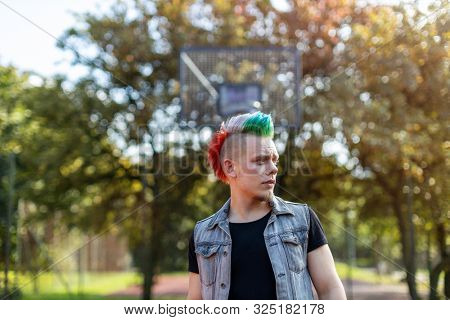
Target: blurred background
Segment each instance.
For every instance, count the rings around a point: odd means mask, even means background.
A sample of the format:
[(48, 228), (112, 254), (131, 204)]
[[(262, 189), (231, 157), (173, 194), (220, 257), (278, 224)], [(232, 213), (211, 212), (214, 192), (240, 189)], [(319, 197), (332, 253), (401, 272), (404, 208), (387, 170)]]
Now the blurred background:
[(450, 297), (449, 200), (449, 71), (450, 7), (448, 1), (258, 0), (204, 0), (52, 1), (0, 0), (0, 296), (5, 299), (184, 299), (187, 292), (187, 242), (196, 222), (216, 212), (228, 197), (228, 188), (214, 179), (206, 164), (205, 153), (211, 134), (226, 115), (257, 109), (272, 113), (276, 121), (276, 144), (281, 156), (276, 194), (290, 201), (307, 203), (316, 211), (324, 227), (340, 275), (350, 299), (444, 299)]

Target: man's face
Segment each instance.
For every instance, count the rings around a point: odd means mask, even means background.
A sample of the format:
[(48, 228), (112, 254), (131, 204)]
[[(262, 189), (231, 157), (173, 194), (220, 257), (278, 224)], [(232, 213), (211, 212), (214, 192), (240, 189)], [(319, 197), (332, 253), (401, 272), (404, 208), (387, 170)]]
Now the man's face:
[(261, 137), (248, 134), (243, 138), (247, 140), (242, 144), (246, 147), (237, 146), (239, 151), (233, 162), (235, 174), (235, 178), (230, 181), (230, 186), (238, 188), (240, 192), (246, 193), (251, 197), (258, 199), (262, 201), (270, 199), (273, 195), (273, 191), (276, 181), (276, 176), (278, 171), (277, 166), (279, 156), (272, 139), (268, 137)]

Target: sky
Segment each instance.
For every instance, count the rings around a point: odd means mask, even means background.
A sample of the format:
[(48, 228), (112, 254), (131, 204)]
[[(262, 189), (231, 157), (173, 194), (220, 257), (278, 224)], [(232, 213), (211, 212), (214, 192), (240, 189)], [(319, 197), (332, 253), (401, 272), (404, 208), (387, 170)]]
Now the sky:
[[(56, 40), (66, 29), (75, 25), (76, 21), (72, 13), (95, 12), (105, 11), (116, 0), (0, 0), (0, 65), (12, 65), (23, 71), (32, 71), (47, 77), (58, 73), (64, 74), (71, 80), (75, 80), (87, 72), (82, 66), (70, 66), (71, 54), (56, 48)], [(271, 0), (272, 4), (279, 10), (285, 10), (289, 8), (285, 0)], [(368, 0), (374, 2), (388, 3), (399, 2), (394, 0)], [(428, 2), (432, 0), (421, 0), (421, 2)]]
[[(65, 74), (71, 79), (76, 79), (86, 71), (81, 67), (70, 66), (70, 54), (56, 47), (56, 41), (54, 37), (58, 38), (66, 29), (74, 25), (76, 21), (71, 12), (82, 13), (103, 10), (115, 0), (102, 0), (98, 9), (96, 6), (100, 1), (94, 0), (0, 0), (0, 65), (12, 65), (23, 71), (33, 71), (44, 76), (49, 76), (59, 73)], [(25, 20), (20, 14), (30, 20)], [(31, 21), (40, 27), (33, 25)]]
[[(96, 12), (105, 11), (116, 0), (0, 0), (0, 65), (12, 65), (23, 71), (32, 71), (43, 76), (49, 76), (59, 73), (66, 74), (70, 79), (74, 80), (84, 74), (86, 70), (82, 66), (70, 66), (71, 54), (56, 47), (56, 38), (60, 37), (65, 30), (75, 25), (76, 21), (73, 13)], [(277, 6), (283, 9), (284, 0), (277, 0)]]

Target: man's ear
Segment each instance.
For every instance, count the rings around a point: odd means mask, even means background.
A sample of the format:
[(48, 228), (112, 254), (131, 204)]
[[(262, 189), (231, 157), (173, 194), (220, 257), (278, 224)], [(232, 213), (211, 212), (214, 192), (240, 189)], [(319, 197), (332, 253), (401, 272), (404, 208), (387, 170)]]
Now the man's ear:
[(235, 165), (233, 161), (230, 159), (224, 159), (223, 164), (223, 170), (227, 177), (236, 178), (237, 176), (235, 169)]

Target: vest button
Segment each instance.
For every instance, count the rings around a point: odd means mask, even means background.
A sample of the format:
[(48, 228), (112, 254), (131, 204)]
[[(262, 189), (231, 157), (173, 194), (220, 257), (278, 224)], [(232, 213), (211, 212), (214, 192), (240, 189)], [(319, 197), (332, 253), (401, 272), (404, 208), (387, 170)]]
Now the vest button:
[(222, 289), (226, 288), (226, 285), (224, 283), (221, 283), (221, 288), (224, 288)]
[(223, 254), (225, 256), (227, 256), (228, 252), (227, 254), (227, 251), (224, 251)]

